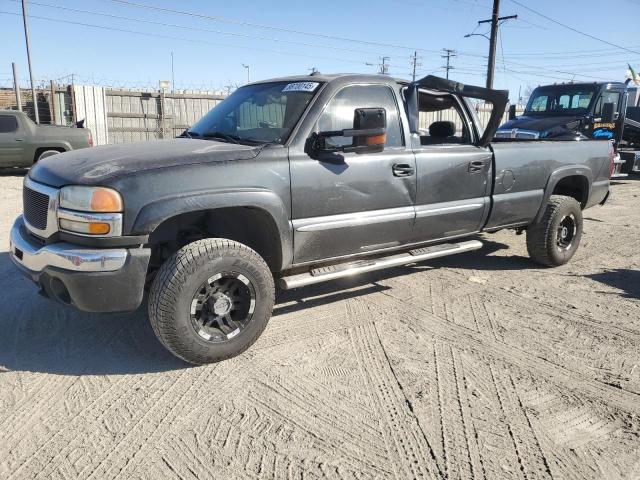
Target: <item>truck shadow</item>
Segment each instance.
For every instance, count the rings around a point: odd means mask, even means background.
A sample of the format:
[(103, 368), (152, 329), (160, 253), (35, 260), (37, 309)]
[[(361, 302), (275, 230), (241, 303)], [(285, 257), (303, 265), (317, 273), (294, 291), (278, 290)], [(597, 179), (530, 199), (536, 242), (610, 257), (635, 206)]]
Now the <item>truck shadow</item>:
[[(7, 252), (0, 252), (0, 366), (0, 371), (24, 371), (68, 375), (115, 375), (160, 372), (190, 367), (166, 351), (156, 338), (148, 321), (145, 306), (130, 314), (96, 314), (81, 312), (41, 297), (34, 285), (15, 270)], [(379, 283), (385, 280), (421, 271), (427, 268), (458, 268), (482, 270), (509, 270), (535, 267), (527, 258), (515, 256), (492, 256), (489, 260), (484, 256), (509, 247), (496, 242), (487, 242), (483, 250), (414, 265), (394, 268), (288, 291), (278, 291), (273, 316), (275, 321), (280, 316), (322, 306), (350, 298), (360, 297), (392, 288)]]
[(146, 317), (146, 308), (142, 307), (135, 312), (127, 314), (93, 314), (78, 311), (72, 308), (49, 300), (40, 296), (35, 285), (16, 271), (7, 252), (0, 252), (0, 361), (0, 370), (40, 372), (64, 375), (103, 375), (159, 372), (184, 368), (188, 365), (174, 357), (158, 342)]
[(586, 277), (622, 291), (619, 295), (624, 298), (635, 299), (640, 299), (640, 270), (622, 269), (614, 269), (595, 274), (586, 275)]
[(0, 177), (18, 176), (22, 176), (22, 177), (26, 176), (29, 170), (30, 169), (24, 168), (0, 168)]
[(528, 256), (510, 255), (491, 255), (504, 250), (509, 250), (510, 247), (506, 244), (489, 240), (484, 237), (479, 239), (483, 242), (483, 247), (479, 250), (432, 260), (427, 264), (435, 268), (452, 268), (487, 271), (500, 271), (537, 269), (544, 268), (534, 262)]

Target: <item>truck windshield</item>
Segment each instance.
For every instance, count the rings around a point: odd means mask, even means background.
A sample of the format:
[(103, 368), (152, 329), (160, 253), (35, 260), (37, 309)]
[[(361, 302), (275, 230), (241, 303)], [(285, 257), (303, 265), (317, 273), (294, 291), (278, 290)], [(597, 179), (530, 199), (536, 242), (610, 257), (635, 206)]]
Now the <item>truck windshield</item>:
[(578, 115), (585, 114), (589, 111), (589, 107), (596, 92), (596, 88), (583, 86), (569, 85), (556, 85), (552, 86), (535, 88), (530, 98), (524, 113), (526, 115)]
[(251, 144), (284, 143), (299, 120), (306, 107), (319, 89), (320, 82), (308, 81), (310, 82), (284, 82), (264, 83), (245, 86), (240, 88), (210, 111), (186, 132), (185, 136), (196, 138), (209, 138), (226, 142)]

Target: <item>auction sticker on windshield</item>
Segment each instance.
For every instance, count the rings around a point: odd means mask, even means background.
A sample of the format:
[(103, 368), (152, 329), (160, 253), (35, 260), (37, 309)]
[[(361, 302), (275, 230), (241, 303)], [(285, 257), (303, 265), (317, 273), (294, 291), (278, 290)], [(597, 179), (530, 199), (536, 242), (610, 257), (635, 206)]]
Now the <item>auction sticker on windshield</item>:
[(312, 92), (318, 87), (319, 83), (317, 82), (297, 82), (295, 83), (290, 83), (286, 85), (282, 91), (285, 92)]

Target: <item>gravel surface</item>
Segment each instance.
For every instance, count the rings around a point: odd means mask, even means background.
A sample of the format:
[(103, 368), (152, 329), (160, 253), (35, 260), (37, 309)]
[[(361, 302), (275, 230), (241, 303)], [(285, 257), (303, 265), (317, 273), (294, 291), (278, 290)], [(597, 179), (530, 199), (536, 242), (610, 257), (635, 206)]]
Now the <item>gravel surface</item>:
[(154, 337), (143, 309), (128, 315), (87, 315), (44, 299), (12, 266), (7, 252), (9, 227), (21, 209), (21, 176), (11, 172), (0, 177), (0, 479), (26, 478), (220, 478), (494, 478), (639, 479), (640, 471), (640, 180), (615, 182), (609, 204), (585, 211), (585, 231), (580, 248), (570, 265), (555, 269), (538, 268), (526, 257), (525, 238), (509, 231), (485, 236), (486, 246), (482, 251), (279, 294), (273, 319), (256, 345), (240, 357), (215, 365), (191, 368), (170, 356)]

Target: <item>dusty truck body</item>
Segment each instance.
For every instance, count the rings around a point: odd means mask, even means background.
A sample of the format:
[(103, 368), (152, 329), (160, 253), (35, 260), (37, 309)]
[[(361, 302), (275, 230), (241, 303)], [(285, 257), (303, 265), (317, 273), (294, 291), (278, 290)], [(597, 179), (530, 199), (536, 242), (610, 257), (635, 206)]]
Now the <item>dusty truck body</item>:
[(90, 129), (52, 125), (41, 125), (34, 123), (23, 111), (0, 110), (0, 168), (9, 167), (29, 167), (40, 160), (59, 153), (89, 147), (94, 145)]
[[(138, 308), (148, 288), (150, 321), (160, 341), (177, 356), (196, 364), (226, 359), (248, 348), (265, 328), (273, 308), (275, 284), (289, 289), (387, 267), (411, 263), (481, 248), (477, 233), (510, 228), (527, 231), (527, 248), (535, 261), (552, 266), (568, 262), (579, 244), (582, 228), (582, 210), (607, 200), (612, 153), (606, 142), (523, 142), (508, 140), (490, 144), (508, 97), (506, 92), (471, 87), (430, 76), (412, 84), (384, 76), (344, 75), (314, 75), (271, 80), (242, 87), (177, 139), (70, 152), (38, 163), (24, 181), (24, 215), (17, 219), (11, 233), (11, 258), (48, 296), (86, 311), (123, 311)], [(481, 127), (468, 100), (474, 97), (493, 103), (496, 110), (485, 130)]]

